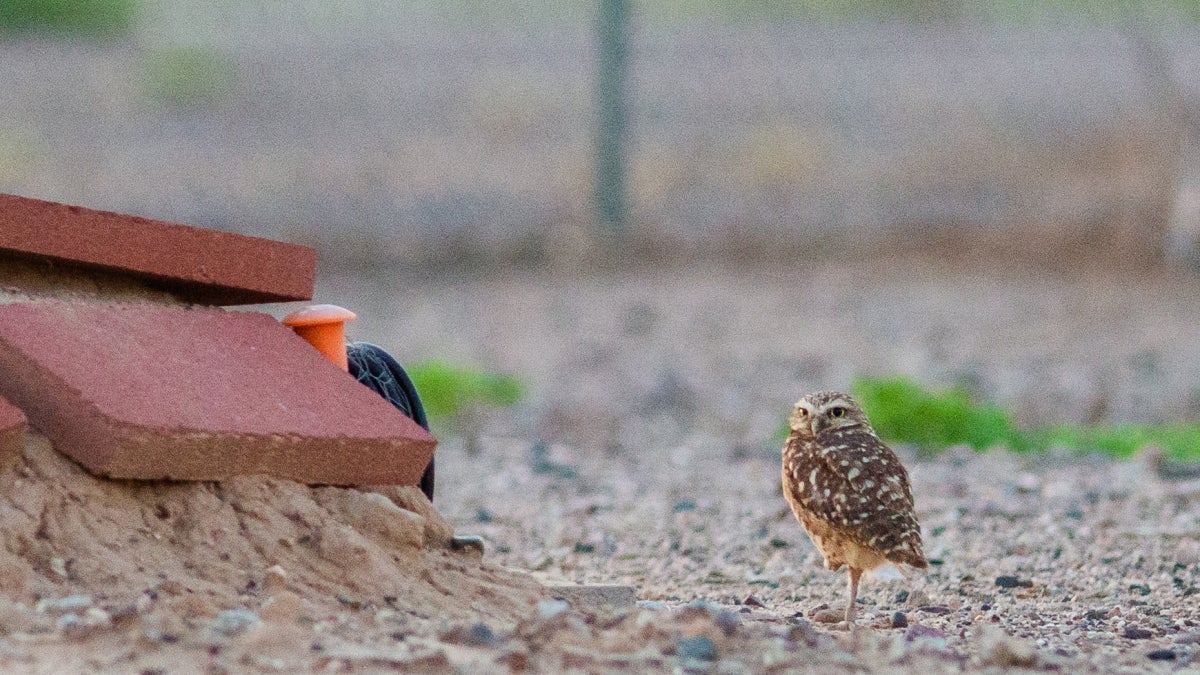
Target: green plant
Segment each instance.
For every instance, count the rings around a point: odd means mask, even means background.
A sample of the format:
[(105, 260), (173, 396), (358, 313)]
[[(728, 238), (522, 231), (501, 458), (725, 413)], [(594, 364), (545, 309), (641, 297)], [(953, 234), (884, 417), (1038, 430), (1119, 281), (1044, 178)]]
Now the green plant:
[(1155, 446), (1162, 449), (1167, 457), (1173, 459), (1200, 459), (1200, 428), (1195, 425), (1179, 424), (1160, 426), (1124, 424), (1112, 426), (1057, 426), (1035, 430), (1030, 433), (1032, 445), (1040, 449), (1058, 447), (1081, 451), (1093, 451), (1120, 458), (1128, 458), (1146, 446)]
[(234, 84), (234, 67), (228, 60), (210, 49), (195, 47), (174, 47), (153, 51), (147, 55), (144, 72), (145, 91), (150, 99), (168, 105), (205, 105), (219, 102), (232, 92)]
[(1058, 448), (1079, 452), (1095, 452), (1118, 458), (1127, 458), (1146, 446), (1158, 446), (1172, 459), (1200, 459), (1200, 426), (1194, 424), (1154, 425), (1125, 424), (1108, 426), (1062, 425), (1026, 430), (1018, 429), (1010, 413), (995, 405), (973, 402), (968, 392), (958, 387), (935, 391), (929, 390), (907, 378), (898, 376), (883, 378), (858, 378), (852, 383), (851, 392), (860, 402), (881, 438), (893, 442), (914, 444), (925, 451), (935, 452), (954, 445), (967, 445), (979, 451), (1000, 445), (1019, 452)]
[(58, 33), (104, 37), (125, 34), (131, 29), (139, 7), (139, 0), (0, 0), (0, 31), (18, 33)]
[(460, 413), (471, 405), (482, 404), (501, 407), (512, 406), (524, 397), (525, 392), (522, 383), (513, 376), (485, 372), (471, 368), (452, 365), (438, 359), (406, 366), (406, 370), (413, 381), (427, 413), (431, 420), (444, 420)]
[(1027, 450), (1027, 443), (1015, 426), (1009, 413), (996, 406), (974, 403), (966, 390), (957, 387), (938, 392), (929, 391), (903, 376), (877, 379), (855, 379), (850, 391), (859, 400), (881, 437), (898, 442), (914, 444), (926, 450), (939, 450), (956, 445), (967, 445), (978, 451), (1001, 445), (1016, 450)]

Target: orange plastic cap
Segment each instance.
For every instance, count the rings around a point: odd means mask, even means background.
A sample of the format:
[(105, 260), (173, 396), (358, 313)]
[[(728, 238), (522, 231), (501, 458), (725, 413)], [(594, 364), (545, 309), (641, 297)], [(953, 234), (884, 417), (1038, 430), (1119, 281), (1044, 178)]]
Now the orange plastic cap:
[(344, 370), (348, 370), (344, 324), (357, 318), (355, 313), (339, 306), (327, 304), (309, 306), (291, 313), (284, 318), (282, 322), (291, 328), (327, 358)]

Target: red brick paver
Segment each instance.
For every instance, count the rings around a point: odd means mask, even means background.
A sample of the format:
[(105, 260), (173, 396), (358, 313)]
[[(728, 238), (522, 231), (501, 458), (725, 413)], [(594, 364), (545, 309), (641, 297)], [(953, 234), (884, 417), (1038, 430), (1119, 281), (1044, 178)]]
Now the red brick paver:
[(159, 305), (46, 301), (0, 305), (0, 392), (26, 412), (33, 426), (48, 435), (58, 448), (95, 473), (116, 478), (217, 480), (243, 474), (267, 474), (310, 483), (345, 484), (416, 484), (434, 451), (435, 440), (424, 430), (323, 357), (289, 329), (264, 314)]
[(169, 291), (189, 303), (228, 305), (312, 299), (317, 254), (308, 247), (17, 196), (0, 193), (0, 254), (45, 257), (79, 266), (114, 270), (139, 279), (153, 287)]

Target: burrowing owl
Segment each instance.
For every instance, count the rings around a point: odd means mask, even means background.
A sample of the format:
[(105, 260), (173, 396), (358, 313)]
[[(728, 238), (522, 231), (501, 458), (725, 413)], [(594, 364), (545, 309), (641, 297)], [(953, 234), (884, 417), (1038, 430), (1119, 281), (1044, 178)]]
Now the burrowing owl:
[(853, 622), (859, 581), (862, 573), (889, 562), (920, 568), (927, 568), (907, 472), (893, 452), (877, 437), (860, 406), (849, 396), (838, 392), (816, 392), (799, 400), (789, 420), (790, 434), (782, 453), (782, 489), (793, 511), (824, 558), (827, 569), (848, 568), (850, 601), (845, 614), (847, 625)]

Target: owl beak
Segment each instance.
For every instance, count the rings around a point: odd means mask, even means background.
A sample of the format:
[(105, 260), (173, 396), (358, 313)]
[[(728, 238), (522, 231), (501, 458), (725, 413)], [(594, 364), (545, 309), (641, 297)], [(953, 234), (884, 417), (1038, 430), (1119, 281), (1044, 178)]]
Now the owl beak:
[(820, 434), (822, 431), (830, 426), (830, 421), (826, 418), (822, 416), (814, 416), (811, 423), (812, 429), (814, 436)]

